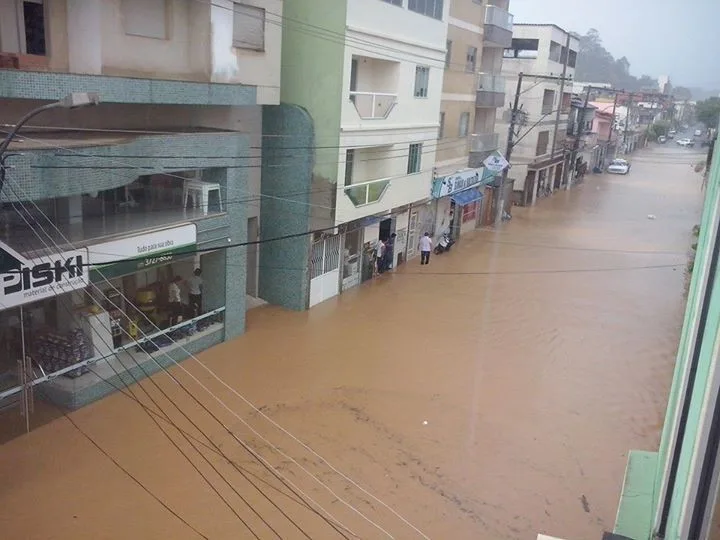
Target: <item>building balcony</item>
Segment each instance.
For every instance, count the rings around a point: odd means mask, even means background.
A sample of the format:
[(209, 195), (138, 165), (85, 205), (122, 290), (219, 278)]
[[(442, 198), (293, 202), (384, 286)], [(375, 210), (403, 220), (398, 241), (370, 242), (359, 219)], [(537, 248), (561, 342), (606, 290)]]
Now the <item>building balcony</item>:
[(361, 207), (378, 202), (382, 198), (390, 184), (391, 179), (380, 179), (347, 186), (344, 189), (345, 195), (352, 202), (355, 207)]
[(476, 107), (486, 107), (497, 108), (504, 106), (505, 96), (505, 78), (501, 76), (490, 74), (480, 73), (478, 77), (476, 97)]
[(485, 12), (484, 29), (484, 43), (486, 47), (508, 48), (512, 43), (513, 15), (501, 8), (496, 6), (488, 5)]
[(483, 133), (481, 134), (472, 134), (470, 140), (470, 154), (468, 167), (477, 168), (482, 166), (482, 162), (491, 154), (499, 148), (499, 133)]
[(354, 105), (357, 112), (361, 119), (365, 120), (382, 119), (386, 119), (397, 104), (397, 94), (387, 93), (350, 91), (350, 100)]

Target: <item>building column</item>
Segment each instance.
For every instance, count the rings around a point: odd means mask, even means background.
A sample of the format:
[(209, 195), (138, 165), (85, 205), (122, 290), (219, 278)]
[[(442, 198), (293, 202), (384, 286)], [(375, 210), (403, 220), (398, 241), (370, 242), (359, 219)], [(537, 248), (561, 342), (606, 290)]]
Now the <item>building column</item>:
[(71, 73), (94, 74), (102, 74), (102, 0), (67, 0), (67, 28), (69, 69)]

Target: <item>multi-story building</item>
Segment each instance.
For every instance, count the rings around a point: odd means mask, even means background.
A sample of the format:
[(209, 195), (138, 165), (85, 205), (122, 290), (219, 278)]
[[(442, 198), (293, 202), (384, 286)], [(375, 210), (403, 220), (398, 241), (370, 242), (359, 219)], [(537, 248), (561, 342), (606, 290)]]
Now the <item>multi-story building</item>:
[(261, 248), (261, 266), (271, 271), (272, 279), (261, 282), (261, 297), (300, 310), (332, 297), (372, 277), (373, 251), (380, 240), (394, 239), (393, 266), (416, 254), (420, 234), (424, 231), (436, 153), (445, 58), (449, 1), (435, 0), (298, 0), (285, 5), (287, 18), (283, 28), (282, 106), (266, 111), (265, 126), (270, 136), (264, 142), (264, 156), (272, 166), (263, 171), (263, 213), (264, 232), (274, 237), (310, 230), (316, 231), (312, 238), (290, 238)]
[[(32, 109), (61, 100), (67, 93), (85, 99), (96, 93), (101, 105), (69, 111), (59, 103), (30, 120), (10, 147), (0, 209), (3, 274), (0, 320), (4, 386), (14, 386), (16, 362), (25, 350), (43, 375), (72, 374), (78, 378), (57, 377), (43, 388), (67, 405), (76, 406), (103, 395), (110, 387), (77, 362), (107, 360), (96, 364), (93, 371), (119, 382), (115, 370), (149, 371), (169, 353), (175, 360), (241, 334), (245, 329), (246, 291), (257, 296), (258, 255), (243, 242), (258, 239), (263, 105), (279, 104), (282, 0), (265, 0), (198, 2), (194, 0), (35, 0), (0, 3), (0, 122), (11, 126)], [(41, 269), (58, 261), (65, 270), (50, 275)], [(139, 346), (148, 354), (137, 355), (137, 342), (148, 335), (154, 339)], [(194, 274), (202, 269), (202, 288)], [(183, 349), (171, 338), (182, 338)]]
[(451, 4), (448, 22), (447, 52), (440, 118), (440, 125), (433, 193), (434, 230), (436, 235), (449, 233), (456, 238), (464, 232), (492, 221), (493, 189), (487, 185), (493, 182), (495, 176), (483, 167), (483, 160), (499, 150), (500, 138), (495, 126), (497, 109), (505, 107), (505, 83), (501, 73), (504, 48), (511, 45), (513, 16), (508, 12), (509, 0), (492, 0), (488, 2), (473, 0), (456, 0)]
[[(519, 75), (523, 73), (520, 100), (521, 111), (516, 120), (519, 133), (515, 138), (509, 175), (513, 180), (514, 202), (521, 205), (532, 204), (539, 198), (549, 194), (572, 180), (569, 170), (570, 153), (565, 142), (567, 122), (572, 100), (572, 85), (562, 79), (563, 73), (568, 79), (574, 76), (579, 40), (558, 26), (550, 24), (514, 24), (512, 44), (504, 51), (503, 74), (506, 80), (507, 101), (514, 101)], [(508, 128), (509, 115), (503, 110), (497, 115), (501, 133)], [(555, 76), (554, 80), (534, 78), (533, 75)]]

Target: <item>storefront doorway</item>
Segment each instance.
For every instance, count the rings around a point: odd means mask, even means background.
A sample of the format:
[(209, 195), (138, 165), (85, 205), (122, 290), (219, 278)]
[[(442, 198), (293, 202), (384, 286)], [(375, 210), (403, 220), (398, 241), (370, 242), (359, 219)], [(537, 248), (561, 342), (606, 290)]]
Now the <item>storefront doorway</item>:
[(360, 284), (361, 280), (362, 247), (363, 237), (363, 228), (357, 228), (354, 230), (345, 233), (345, 241), (343, 257), (343, 273), (342, 290), (345, 291)]

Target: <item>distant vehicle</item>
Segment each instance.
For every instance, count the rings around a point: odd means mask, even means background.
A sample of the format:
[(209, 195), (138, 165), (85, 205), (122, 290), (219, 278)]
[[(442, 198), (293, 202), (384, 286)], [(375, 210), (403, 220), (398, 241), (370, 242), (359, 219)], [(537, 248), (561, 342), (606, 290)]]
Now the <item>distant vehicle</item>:
[(701, 137), (702, 135), (702, 130), (698, 129), (696, 131), (695, 129), (694, 136), (697, 137)]
[(623, 159), (614, 159), (607, 168), (607, 172), (611, 174), (618, 174), (625, 175), (630, 172), (631, 166), (629, 162)]
[(677, 139), (676, 144), (677, 144), (682, 147), (694, 147), (695, 143), (692, 139), (688, 138)]
[(668, 140), (666, 136), (659, 136), (658, 139), (658, 143), (663, 144), (665, 144), (667, 141)]
[(674, 138), (676, 135), (676, 131), (674, 130), (670, 130), (668, 133), (667, 137), (670, 139), (674, 139)]

